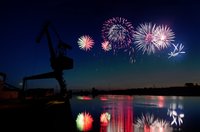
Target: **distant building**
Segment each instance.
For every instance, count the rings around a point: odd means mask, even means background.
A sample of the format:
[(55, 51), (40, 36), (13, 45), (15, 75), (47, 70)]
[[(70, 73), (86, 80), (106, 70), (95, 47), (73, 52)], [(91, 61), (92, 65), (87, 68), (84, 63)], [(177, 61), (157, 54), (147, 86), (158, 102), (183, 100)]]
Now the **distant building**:
[(29, 89), (25, 91), (25, 98), (28, 99), (41, 99), (54, 96), (54, 89), (52, 88), (46, 89), (48, 88), (36, 88), (34, 89)]
[(16, 88), (16, 87), (6, 83), (5, 80), (6, 82), (6, 74), (1, 72), (0, 73), (0, 100), (14, 99), (18, 99), (19, 97), (19, 95), (20, 89)]
[(15, 89), (11, 89), (5, 85), (4, 81), (0, 80), (0, 100), (11, 99), (17, 99), (19, 96), (19, 90)]
[(194, 87), (194, 84), (192, 83), (185, 83), (185, 86), (188, 87)]

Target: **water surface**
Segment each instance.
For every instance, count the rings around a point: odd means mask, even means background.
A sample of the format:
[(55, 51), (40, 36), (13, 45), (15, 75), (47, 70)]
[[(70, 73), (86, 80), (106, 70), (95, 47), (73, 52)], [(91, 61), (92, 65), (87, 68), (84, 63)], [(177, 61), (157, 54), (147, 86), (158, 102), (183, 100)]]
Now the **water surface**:
[(162, 132), (181, 131), (185, 131), (200, 130), (200, 124), (199, 126), (200, 118), (200, 97), (174, 96), (138, 96), (116, 95), (104, 95), (93, 98), (89, 96), (77, 96), (73, 97), (70, 101), (73, 120), (75, 122), (77, 131), (84, 131), (107, 132), (148, 132)]

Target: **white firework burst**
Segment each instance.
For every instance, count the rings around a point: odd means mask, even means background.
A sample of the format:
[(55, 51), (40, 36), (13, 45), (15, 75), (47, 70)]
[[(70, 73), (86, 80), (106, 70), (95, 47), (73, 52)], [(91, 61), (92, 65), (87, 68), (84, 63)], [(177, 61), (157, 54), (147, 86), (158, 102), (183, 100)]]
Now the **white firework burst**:
[(149, 127), (154, 123), (155, 119), (154, 120), (154, 115), (150, 115), (148, 112), (147, 114), (143, 115), (143, 113), (141, 118), (137, 118), (135, 125), (139, 128), (144, 128), (145, 126), (149, 126)]
[(91, 49), (92, 48), (94, 44), (94, 40), (89, 36), (87, 35), (83, 35), (85, 36), (81, 36), (78, 40), (78, 42), (79, 48), (86, 51)]
[(167, 48), (174, 40), (175, 36), (174, 32), (172, 32), (172, 30), (167, 26), (162, 25), (160, 26), (159, 26), (156, 28), (155, 41), (158, 47), (161, 49)]
[(160, 119), (156, 119), (152, 125), (151, 130), (153, 132), (172, 132), (173, 130), (173, 128), (171, 127), (169, 122), (165, 120)]
[[(173, 124), (181, 126), (181, 124), (183, 124), (184, 113), (177, 113), (177, 111), (172, 109), (168, 109), (168, 114), (171, 118), (172, 116), (173, 121), (172, 119), (171, 125), (173, 125)], [(178, 122), (177, 123), (177, 121), (178, 121)]]
[(144, 55), (145, 51), (148, 54), (155, 53), (156, 49), (158, 49), (158, 45), (157, 47), (155, 36), (156, 32), (156, 25), (154, 24), (148, 23), (144, 23), (146, 24), (140, 24), (140, 26), (138, 26), (135, 32), (135, 39), (136, 47), (138, 50), (142, 50)]
[(111, 45), (108, 41), (104, 41), (103, 43), (102, 41), (102, 49), (105, 51), (110, 51), (112, 49)]
[(174, 45), (176, 44), (171, 44), (174, 46), (174, 50), (172, 52), (168, 53), (169, 57), (167, 58), (175, 57), (179, 55), (179, 54), (183, 54), (187, 52), (183, 51), (184, 45), (180, 44)]
[(163, 132), (163, 131), (172, 132), (173, 130), (173, 128), (171, 127), (169, 122), (165, 120), (156, 118), (154, 118), (154, 116), (149, 114), (149, 113), (146, 114), (141, 116), (141, 118), (137, 118), (135, 125), (134, 123), (135, 127), (135, 131), (143, 131), (158, 132), (162, 131)]
[(156, 119), (153, 124), (154, 127), (165, 128), (170, 127), (170, 123), (168, 121), (164, 120), (162, 120)]

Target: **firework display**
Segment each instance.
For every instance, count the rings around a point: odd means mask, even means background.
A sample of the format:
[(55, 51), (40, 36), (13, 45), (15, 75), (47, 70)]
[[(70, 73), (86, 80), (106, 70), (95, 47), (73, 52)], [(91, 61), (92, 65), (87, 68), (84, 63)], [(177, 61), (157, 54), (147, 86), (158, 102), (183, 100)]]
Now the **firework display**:
[(179, 104), (178, 106), (175, 104), (170, 104), (170, 108), (168, 110), (167, 115), (168, 115), (172, 118), (171, 125), (181, 126), (183, 123), (184, 113), (182, 111), (183, 107), (182, 104)]
[(78, 44), (80, 49), (85, 50), (86, 50), (86, 51), (91, 49), (92, 48), (94, 44), (94, 40), (89, 36), (87, 35), (83, 35), (85, 36), (81, 36), (78, 40)]
[(151, 115), (148, 113), (145, 115), (142, 114), (141, 118), (137, 118), (135, 125), (140, 128), (141, 127), (149, 126), (150, 128), (151, 124), (152, 126), (155, 121), (154, 115)]
[(110, 45), (108, 41), (104, 41), (103, 43), (102, 41), (102, 49), (105, 51), (110, 51), (112, 49), (111, 44)]
[(155, 36), (155, 42), (159, 49), (163, 49), (168, 47), (173, 42), (175, 37), (174, 34), (171, 29), (167, 26), (161, 25), (160, 27), (159, 25), (156, 29)]
[(138, 50), (142, 50), (144, 54), (146, 52), (148, 54), (155, 53), (155, 51), (159, 49), (158, 45), (156, 44), (156, 40), (155, 35), (157, 34), (156, 31), (157, 31), (156, 29), (156, 25), (154, 24), (148, 23), (144, 23), (146, 24), (140, 24), (140, 25), (135, 32), (135, 41), (136, 47)]
[(165, 120), (160, 119), (156, 119), (151, 128), (151, 132), (172, 132), (173, 130), (173, 128), (171, 127), (169, 122)]
[(104, 22), (102, 29), (102, 36), (104, 41), (109, 41), (109, 43), (111, 43), (113, 49), (115, 50), (128, 47), (133, 42), (134, 32), (132, 24), (127, 19), (119, 17), (114, 17), (116, 18), (112, 18)]
[(141, 118), (137, 118), (137, 119), (134, 125), (135, 127), (135, 131), (139, 131), (137, 130), (141, 131), (156, 132), (154, 131), (158, 132), (162, 131), (162, 132), (166, 131), (167, 132), (172, 132), (173, 130), (173, 128), (171, 127), (169, 122), (165, 120), (156, 118), (155, 119), (154, 115), (148, 113), (144, 115), (142, 114)]
[[(135, 55), (136, 55), (135, 51), (142, 51), (143, 54), (151, 55), (152, 54), (158, 53), (167, 48), (173, 46), (174, 50), (168, 53), (168, 58), (175, 57), (181, 54), (183, 54), (187, 52), (183, 51), (184, 45), (180, 44), (175, 44), (175, 34), (169, 26), (161, 24), (146, 23), (139, 24), (139, 27), (138, 25), (135, 31), (132, 24), (132, 23), (126, 19), (121, 17), (114, 17), (105, 21), (103, 24), (101, 32), (103, 40), (101, 44), (101, 49), (102, 47), (103, 51), (107, 52), (112, 50), (115, 56), (121, 52), (128, 56), (129, 58), (129, 62), (132, 63), (136, 62)], [(79, 38), (78, 39), (78, 45), (81, 50), (83, 50), (88, 51), (92, 49), (94, 45), (94, 41), (91, 37), (87, 35), (84, 35)]]
[(88, 131), (92, 129), (93, 118), (92, 117), (89, 113), (83, 112), (81, 114), (80, 112), (78, 116), (77, 117), (76, 122), (77, 128), (81, 131)]
[(102, 113), (100, 117), (101, 126), (102, 125), (107, 126), (111, 118), (111, 115), (107, 112), (103, 113)]
[(184, 47), (184, 45), (180, 44), (174, 45), (176, 44), (172, 44), (174, 48), (174, 50), (172, 52), (168, 53), (169, 57), (167, 58), (175, 57), (179, 55), (180, 54), (184, 54), (185, 52), (186, 51), (182, 51)]

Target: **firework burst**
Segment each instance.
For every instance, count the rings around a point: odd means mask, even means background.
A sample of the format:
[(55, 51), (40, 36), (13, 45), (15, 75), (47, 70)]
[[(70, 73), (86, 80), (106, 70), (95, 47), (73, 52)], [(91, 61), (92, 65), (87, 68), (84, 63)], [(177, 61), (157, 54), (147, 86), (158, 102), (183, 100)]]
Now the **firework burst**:
[(102, 49), (105, 51), (110, 51), (112, 49), (111, 45), (108, 41), (104, 41), (103, 43), (102, 41)]
[(132, 43), (134, 34), (133, 26), (132, 26), (131, 22), (130, 22), (126, 19), (120, 17), (116, 17), (111, 19), (110, 19), (106, 21), (103, 25), (102, 30), (102, 36), (104, 40), (105, 41), (109, 41), (109, 43), (111, 43), (114, 50), (128, 47)]
[(158, 47), (161, 49), (167, 48), (171, 43), (172, 45), (173, 40), (174, 42), (175, 35), (169, 27), (165, 25), (166, 26), (162, 25), (160, 26), (159, 26), (156, 28), (155, 41)]
[(81, 131), (87, 131), (91, 130), (92, 126), (93, 119), (91, 115), (89, 113), (83, 112), (82, 113), (78, 113), (80, 114), (78, 115), (76, 120), (77, 128)]
[(154, 115), (150, 115), (149, 113), (146, 114), (141, 116), (141, 118), (137, 118), (135, 125), (134, 123), (136, 131), (140, 130), (152, 132), (172, 132), (173, 128), (171, 127), (169, 122), (165, 120), (156, 118), (154, 118)]
[(170, 123), (168, 121), (164, 120), (162, 120), (156, 119), (153, 124), (154, 127), (165, 128), (170, 127)]
[(152, 124), (151, 131), (154, 132), (172, 132), (173, 130), (173, 128), (171, 127), (169, 122), (165, 120), (160, 119), (156, 119), (154, 123)]
[(155, 119), (154, 120), (154, 115), (151, 115), (147, 113), (146, 115), (143, 115), (143, 113), (141, 118), (137, 118), (135, 125), (138, 127), (142, 127), (143, 128), (147, 126), (149, 127), (154, 123)]
[(106, 113), (102, 113), (100, 117), (100, 121), (102, 125), (107, 126), (111, 118), (111, 115), (109, 113), (105, 112)]
[(78, 42), (79, 48), (86, 51), (91, 49), (92, 48), (94, 44), (94, 40), (89, 36), (87, 35), (83, 35), (85, 36), (81, 36), (78, 40)]
[(179, 55), (179, 54), (183, 54), (187, 52), (183, 51), (184, 45), (180, 44), (174, 45), (176, 44), (172, 44), (174, 48), (174, 50), (172, 52), (168, 53), (169, 57), (167, 58), (175, 57)]
[(138, 50), (142, 50), (144, 54), (146, 51), (147, 53), (148, 54), (155, 53), (156, 49), (158, 49), (156, 42), (155, 36), (156, 32), (156, 26), (154, 23), (153, 25), (150, 23), (146, 23), (144, 24), (140, 24), (140, 26), (138, 26), (135, 32), (135, 41), (136, 47)]

